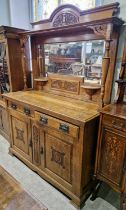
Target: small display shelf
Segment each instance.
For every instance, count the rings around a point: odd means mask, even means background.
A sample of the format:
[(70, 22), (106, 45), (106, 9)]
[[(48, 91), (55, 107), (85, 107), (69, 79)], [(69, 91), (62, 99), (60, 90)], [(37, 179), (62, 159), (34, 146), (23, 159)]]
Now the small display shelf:
[(101, 89), (101, 85), (96, 84), (98, 85), (95, 85), (91, 84), (93, 85), (87, 84), (85, 84), (80, 87), (83, 88), (88, 95), (89, 96), (89, 100), (93, 101), (92, 100), (92, 96), (97, 92), (98, 89), (99, 91)]

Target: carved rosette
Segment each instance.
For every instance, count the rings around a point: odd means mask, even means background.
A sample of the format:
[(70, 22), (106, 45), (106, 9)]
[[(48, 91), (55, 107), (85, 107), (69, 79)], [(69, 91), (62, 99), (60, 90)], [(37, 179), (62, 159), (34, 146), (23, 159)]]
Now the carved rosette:
[(79, 22), (79, 17), (78, 16), (74, 14), (69, 12), (65, 12), (65, 13), (60, 14), (54, 19), (53, 23), (53, 27), (60, 27), (70, 25), (75, 24)]
[(20, 128), (15, 127), (16, 131), (16, 139), (18, 139), (24, 143), (25, 143), (24, 140), (24, 130), (18, 129)]
[(64, 166), (64, 159), (65, 153), (60, 152), (56, 150), (52, 147), (51, 146), (52, 152), (52, 156), (51, 161), (53, 161), (58, 164), (62, 166), (62, 168), (66, 168)]

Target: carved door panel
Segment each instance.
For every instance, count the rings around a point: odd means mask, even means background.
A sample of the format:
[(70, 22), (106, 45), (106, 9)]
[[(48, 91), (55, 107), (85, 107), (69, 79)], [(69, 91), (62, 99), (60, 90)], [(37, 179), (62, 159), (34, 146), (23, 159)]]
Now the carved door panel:
[(8, 135), (9, 135), (9, 126), (8, 119), (9, 121), (8, 117), (8, 114), (5, 108), (3, 108), (2, 111), (2, 123), (4, 132)]
[(31, 123), (29, 117), (24, 115), (24, 114), (19, 113), (15, 112), (12, 112), (14, 113), (10, 115), (11, 119), (11, 123), (12, 127), (11, 129), (12, 139), (13, 140), (12, 145), (13, 149), (17, 151), (19, 153), (25, 158), (31, 161), (32, 159), (31, 136)]
[(72, 183), (72, 155), (73, 145), (69, 143), (65, 142), (62, 140), (46, 133), (45, 134), (45, 146), (46, 150), (45, 155), (45, 160), (44, 165), (45, 163), (45, 168), (52, 172), (56, 175), (63, 179), (69, 183)]
[(43, 169), (44, 167), (44, 161), (43, 157), (44, 159), (43, 153), (44, 155), (44, 131), (38, 126), (34, 123), (32, 125), (32, 143), (33, 147), (32, 145), (33, 149), (33, 163), (39, 167), (39, 168)]
[(106, 128), (103, 128), (101, 148), (102, 153), (101, 151), (99, 158), (99, 164), (98, 173), (105, 177), (107, 179), (114, 184), (120, 187), (122, 186), (124, 172), (126, 165), (125, 161), (126, 157), (125, 158), (126, 142), (126, 138), (123, 136), (115, 132), (113, 132)]

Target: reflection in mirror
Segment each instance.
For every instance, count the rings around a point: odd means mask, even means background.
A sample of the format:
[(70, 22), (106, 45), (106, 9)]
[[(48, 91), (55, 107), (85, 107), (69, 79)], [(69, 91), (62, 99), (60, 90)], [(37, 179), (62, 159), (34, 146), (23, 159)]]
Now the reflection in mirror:
[(9, 92), (10, 88), (9, 83), (8, 72), (7, 68), (6, 53), (6, 48), (4, 43), (0, 43), (0, 94), (2, 93)]
[(104, 52), (104, 41), (102, 40), (96, 40), (88, 42), (84, 41), (74, 42), (62, 43), (58, 43), (44, 44), (45, 62), (45, 71), (48, 73), (54, 73), (70, 75), (81, 75), (85, 77), (85, 81), (95, 83), (100, 83), (101, 79), (101, 75), (102, 59)]

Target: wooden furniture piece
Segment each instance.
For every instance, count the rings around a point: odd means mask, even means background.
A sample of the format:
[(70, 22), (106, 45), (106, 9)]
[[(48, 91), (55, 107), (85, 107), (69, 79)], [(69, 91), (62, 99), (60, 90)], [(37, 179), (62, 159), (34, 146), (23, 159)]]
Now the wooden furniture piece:
[[(120, 210), (126, 210), (126, 100), (125, 102), (126, 86), (126, 41), (125, 39), (125, 43), (123, 56), (120, 75), (118, 80), (117, 81), (119, 85), (117, 104), (112, 104), (105, 107), (101, 110), (100, 119), (99, 136), (98, 138), (97, 151), (95, 169), (94, 177), (99, 180), (103, 181), (110, 185), (113, 189), (120, 193), (121, 197), (120, 202)], [(92, 198), (93, 199), (95, 199), (97, 195), (96, 195), (98, 191), (98, 187), (94, 192)]]
[[(32, 31), (25, 33), (19, 33), (22, 37), (22, 47), (30, 35), (32, 54), (33, 84), (34, 90), (4, 94), (4, 98), (7, 106), (11, 128), (11, 139), (10, 152), (18, 157), (45, 179), (51, 183), (71, 198), (76, 205), (81, 206), (87, 197), (91, 192), (93, 184), (92, 179), (92, 174), (94, 167), (95, 154), (99, 114), (98, 110), (100, 97), (100, 87), (98, 95), (94, 94), (91, 100), (87, 99), (88, 96), (81, 86), (84, 85), (84, 76), (73, 76), (54, 74), (50, 74), (46, 77), (44, 44), (62, 42), (75, 42), (80, 40), (105, 39), (106, 45), (105, 54), (103, 61), (101, 95), (101, 105), (109, 104), (111, 97), (111, 88), (114, 70), (115, 57), (118, 38), (118, 33), (123, 21), (116, 17), (116, 13), (119, 8), (119, 3), (109, 5), (86, 11), (81, 11), (77, 8), (69, 5), (65, 5), (58, 8), (53, 12), (49, 20), (41, 21), (33, 24), (34, 27)], [(27, 59), (23, 50), (22, 63), (25, 64)]]
[[(2, 99), (2, 94), (6, 92), (16, 91), (25, 89), (24, 88), (24, 75), (21, 60), (21, 56), (20, 39), (19, 32), (23, 32), (26, 30), (4, 26), (0, 26), (0, 134), (1, 134), (8, 139), (9, 132), (9, 128), (5, 103)], [(27, 83), (27, 87), (31, 87), (30, 70), (27, 65), (26, 71)], [(28, 47), (26, 47), (27, 52), (26, 54), (28, 57)]]
[[(96, 179), (106, 182), (108, 184), (115, 190), (121, 194), (120, 210), (126, 210), (126, 119), (125, 115), (126, 111), (126, 105), (122, 104), (112, 104), (114, 105), (109, 105), (103, 108), (101, 112), (100, 119), (99, 135), (97, 147), (96, 163), (95, 168), (95, 173), (94, 175)], [(97, 192), (94, 192), (92, 199), (95, 199), (97, 195), (94, 194)]]

